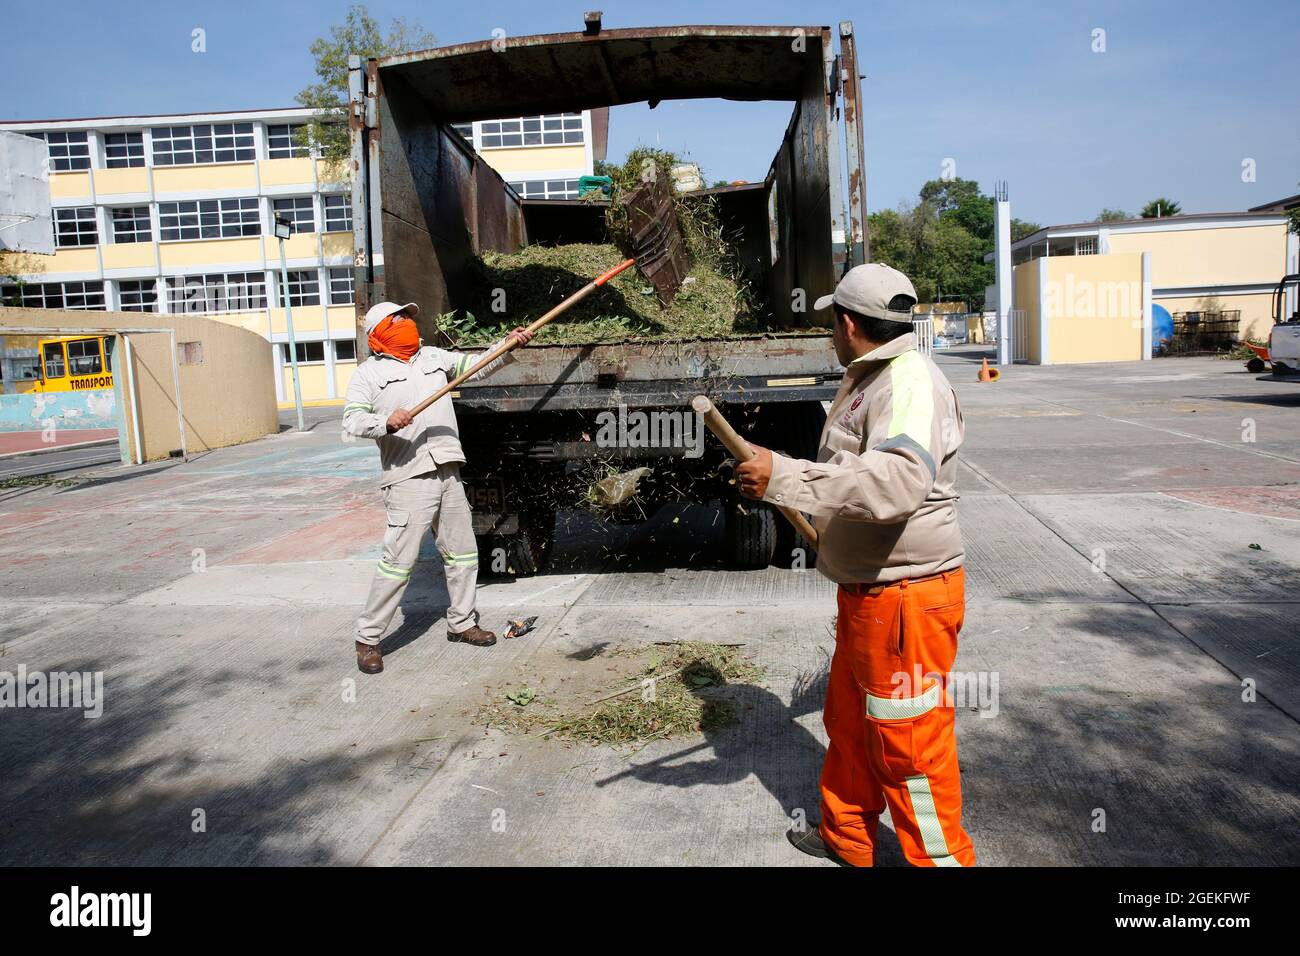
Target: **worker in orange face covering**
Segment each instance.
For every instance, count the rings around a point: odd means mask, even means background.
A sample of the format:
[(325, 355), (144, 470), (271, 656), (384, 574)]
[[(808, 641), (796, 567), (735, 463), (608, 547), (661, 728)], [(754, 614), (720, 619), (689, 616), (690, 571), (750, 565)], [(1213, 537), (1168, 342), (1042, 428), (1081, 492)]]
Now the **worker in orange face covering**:
[(961, 824), (961, 785), (949, 684), (964, 614), (964, 552), (955, 512), (957, 456), (965, 428), (954, 391), (934, 362), (918, 352), (910, 318), (917, 293), (905, 275), (881, 263), (854, 267), (814, 307), (834, 309), (833, 342), (845, 374), (823, 430), (817, 461), (793, 460), (754, 445), (755, 457), (736, 468), (741, 494), (811, 514), (818, 533), (817, 570), (838, 584), (836, 642), (823, 715), (829, 743), (821, 777), (821, 821), (817, 829), (791, 829), (788, 839), (803, 852), (858, 866), (873, 866), (879, 817), (887, 806), (906, 859), (917, 866), (971, 866), (976, 862), (972, 842)]
[[(444, 568), (449, 598), (447, 639), (479, 647), (493, 646), (497, 637), (479, 625), (475, 604), (478, 552), (469, 506), (460, 477), (460, 467), (465, 461), (450, 393), (413, 417), (408, 411), (469, 368), (476, 361), (473, 355), (422, 345), (415, 318), (420, 310), (415, 303), (380, 302), (368, 311), (364, 325), (371, 356), (357, 366), (348, 388), (343, 420), (344, 436), (373, 438), (379, 446), (387, 521), (382, 556), (374, 572), (367, 603), (356, 625), (356, 651), (359, 670), (372, 675), (383, 670), (380, 640), (398, 606), (417, 561), (424, 532), (432, 527)], [(476, 373), (471, 381), (492, 374), (514, 357), (508, 352)], [(520, 327), (492, 349), (513, 338), (526, 346), (534, 334)]]

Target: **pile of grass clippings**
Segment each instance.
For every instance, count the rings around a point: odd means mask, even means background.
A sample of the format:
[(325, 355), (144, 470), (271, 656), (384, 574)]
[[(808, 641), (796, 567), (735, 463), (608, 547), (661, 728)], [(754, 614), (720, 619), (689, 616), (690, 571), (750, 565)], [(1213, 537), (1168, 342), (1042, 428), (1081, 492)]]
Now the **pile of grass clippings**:
[[(563, 702), (543, 697), (528, 697), (528, 705), (518, 704), (519, 691), (511, 691), (479, 711), (479, 719), (496, 729), (593, 744), (643, 744), (656, 739), (686, 737), (724, 727), (735, 722), (732, 702), (714, 693), (719, 688), (758, 681), (764, 672), (741, 654), (739, 647), (699, 642), (688, 643), (635, 650), (644, 659), (624, 679), (624, 687), (612, 687), (610, 693), (624, 689), (628, 692), (599, 702)], [(645, 679), (654, 679), (652, 693), (646, 694)]]
[[(769, 325), (745, 279), (732, 243), (722, 227), (713, 197), (682, 198), (672, 186), (671, 168), (680, 160), (668, 151), (639, 147), (631, 151), (623, 165), (610, 170), (615, 200), (638, 187), (649, 164), (654, 163), (655, 175), (665, 177), (673, 192), (675, 209), (691, 260), (691, 269), (670, 306), (662, 308), (652, 286), (634, 269), (630, 268), (547, 327), (543, 341), (555, 344), (587, 344), (619, 342), (631, 339), (674, 340), (706, 339), (763, 332)], [(475, 264), (474, 286), (480, 293), (467, 312), (445, 317), (441, 326), (459, 346), (487, 345), (514, 327), (533, 321), (601, 273), (623, 261), (629, 244), (626, 212), (616, 200), (609, 205), (605, 218), (610, 242), (597, 244), (531, 245), (510, 254), (487, 251)], [(495, 290), (504, 290), (505, 313), (492, 311), (501, 294)]]

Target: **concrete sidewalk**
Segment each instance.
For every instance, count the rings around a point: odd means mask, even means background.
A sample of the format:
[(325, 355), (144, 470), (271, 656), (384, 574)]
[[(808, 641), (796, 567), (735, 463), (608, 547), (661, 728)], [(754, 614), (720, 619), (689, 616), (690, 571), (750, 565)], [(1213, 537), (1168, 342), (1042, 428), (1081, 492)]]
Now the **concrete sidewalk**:
[[(728, 572), (719, 567), (721, 521), (708, 508), (688, 507), (636, 528), (604, 528), (575, 513), (560, 522), (555, 574), (479, 583), (486, 627), (524, 613), (540, 615), (538, 632), (484, 651), (444, 641), (445, 593), (436, 559), (423, 561), (387, 645), (386, 673), (367, 679), (352, 664), (351, 627), (371, 574), (383, 528), (374, 448), (341, 444), (328, 423), (144, 471), (112, 467), (73, 487), (0, 490), (0, 669), (104, 671), (104, 716), (89, 720), (71, 709), (0, 711), (6, 782), (0, 793), (0, 855), (13, 863), (596, 863), (820, 865), (790, 850), (782, 835), (795, 813), (817, 818), (817, 776), (825, 741), (819, 715), (834, 609), (832, 588), (813, 571)], [(1300, 655), (1292, 623), (1300, 606), (1300, 474), (1299, 391), (1249, 376), (1233, 363), (1196, 359), (1068, 368), (1011, 368), (997, 385), (975, 385), (976, 360), (957, 352), (939, 356), (959, 390), (967, 421), (960, 513), (968, 549), (969, 609), (957, 669), (997, 676), (996, 707), (958, 710), (967, 823), (982, 864), (1300, 864)], [(486, 731), (472, 718), (479, 705), (524, 682), (547, 692), (567, 680), (599, 680), (610, 652), (641, 642), (690, 639), (741, 641), (766, 672), (762, 682), (733, 689), (740, 721), (705, 738), (658, 741), (634, 753)], [(902, 863), (895, 839), (882, 830), (881, 864)]]

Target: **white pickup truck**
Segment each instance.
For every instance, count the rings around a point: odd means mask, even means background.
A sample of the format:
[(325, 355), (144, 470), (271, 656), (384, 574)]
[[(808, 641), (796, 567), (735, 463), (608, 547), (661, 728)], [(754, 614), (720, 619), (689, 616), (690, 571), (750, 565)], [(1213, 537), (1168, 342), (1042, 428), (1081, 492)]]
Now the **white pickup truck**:
[(1275, 288), (1273, 300), (1273, 311), (1274, 325), (1270, 333), (1269, 355), (1274, 375), (1280, 377), (1300, 372), (1300, 308), (1294, 309), (1288, 318), (1284, 318), (1288, 287), (1300, 283), (1300, 273), (1285, 276)]

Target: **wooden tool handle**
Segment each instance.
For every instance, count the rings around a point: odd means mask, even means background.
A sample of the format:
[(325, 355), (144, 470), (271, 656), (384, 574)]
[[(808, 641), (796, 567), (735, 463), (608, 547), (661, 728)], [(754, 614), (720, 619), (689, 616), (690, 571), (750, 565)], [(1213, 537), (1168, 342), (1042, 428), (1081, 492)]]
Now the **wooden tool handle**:
[[(692, 409), (702, 417), (706, 426), (713, 432), (732, 455), (740, 462), (747, 462), (754, 456), (754, 452), (747, 442), (737, 434), (706, 395), (698, 395), (690, 401)], [(816, 549), (818, 544), (818, 533), (802, 513), (794, 509), (777, 505), (777, 509), (804, 538)]]
[[(535, 333), (563, 313), (635, 263), (635, 259), (628, 259), (606, 271), (561, 302), (527, 327), (527, 331)], [(518, 340), (511, 338), (490, 352), (467, 370), (411, 409), (409, 413), (414, 417), (498, 358), (521, 344)]]

